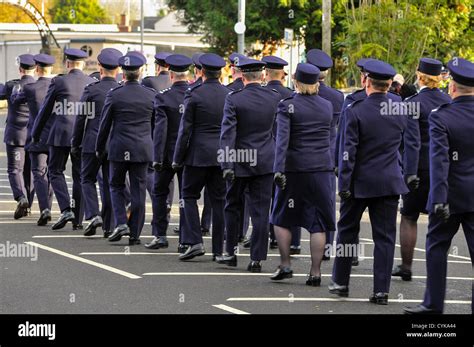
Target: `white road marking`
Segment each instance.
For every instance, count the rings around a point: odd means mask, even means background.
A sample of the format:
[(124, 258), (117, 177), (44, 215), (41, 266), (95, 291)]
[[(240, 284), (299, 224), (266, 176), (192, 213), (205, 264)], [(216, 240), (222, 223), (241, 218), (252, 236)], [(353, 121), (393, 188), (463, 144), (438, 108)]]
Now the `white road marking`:
[[(346, 298), (338, 297), (316, 298), (292, 297), (234, 297), (232, 298), (228, 298), (227, 301), (240, 302), (306, 302), (368, 302), (368, 298)], [(420, 303), (424, 300), (420, 299), (389, 299), (389, 303)], [(472, 301), (466, 300), (445, 300), (445, 304), (463, 304), (470, 305)]]
[(235, 314), (245, 315), (249, 315), (251, 313), (236, 309), (226, 305), (221, 304), (219, 305), (212, 305), (212, 306), (225, 311)]
[(33, 242), (27, 241), (26, 244), (48, 251), (80, 262), (106, 270), (120, 275), (132, 279), (138, 279), (142, 277), (104, 264), (103, 264), (68, 253), (54, 248)]

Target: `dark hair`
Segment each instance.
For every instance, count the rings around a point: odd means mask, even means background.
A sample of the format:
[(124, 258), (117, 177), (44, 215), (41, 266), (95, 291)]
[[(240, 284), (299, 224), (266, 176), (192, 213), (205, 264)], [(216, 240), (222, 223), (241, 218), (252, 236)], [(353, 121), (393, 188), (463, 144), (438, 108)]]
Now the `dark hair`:
[(204, 68), (202, 69), (203, 73), (203, 74), (206, 78), (207, 79), (217, 79), (221, 77), (221, 70), (208, 70)]
[(124, 74), (126, 80), (129, 81), (138, 80), (140, 76), (140, 71), (139, 69), (137, 70), (123, 70), (123, 74)]
[(391, 84), (389, 81), (390, 80), (380, 80), (369, 77), (369, 78), (371, 81), (373, 88), (378, 91), (382, 91), (384, 92), (388, 91), (389, 88)]

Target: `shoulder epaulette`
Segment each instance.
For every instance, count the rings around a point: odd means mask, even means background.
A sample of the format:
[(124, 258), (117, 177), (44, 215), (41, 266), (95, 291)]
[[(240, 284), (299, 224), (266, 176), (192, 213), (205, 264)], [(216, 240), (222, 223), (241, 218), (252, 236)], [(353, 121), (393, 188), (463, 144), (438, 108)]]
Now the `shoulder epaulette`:
[(171, 90), (171, 87), (167, 88), (164, 89), (159, 91), (159, 94), (163, 94)]
[(347, 110), (349, 108), (353, 108), (355, 105), (360, 103), (366, 99), (357, 99), (359, 100), (355, 100), (347, 106)]
[(451, 104), (451, 102), (447, 103), (445, 103), (440, 105), (436, 108), (431, 111), (432, 113), (435, 112), (436, 112), (447, 106)]
[(409, 96), (402, 101), (407, 101), (418, 95), (419, 95), (418, 92), (414, 94)]

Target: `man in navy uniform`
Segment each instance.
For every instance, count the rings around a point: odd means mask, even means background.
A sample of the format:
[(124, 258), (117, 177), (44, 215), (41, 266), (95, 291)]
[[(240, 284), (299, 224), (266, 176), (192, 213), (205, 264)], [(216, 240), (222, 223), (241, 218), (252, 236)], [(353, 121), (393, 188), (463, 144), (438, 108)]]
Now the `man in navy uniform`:
[(429, 128), (428, 119), (431, 111), (441, 105), (451, 101), (450, 96), (438, 90), (442, 65), (440, 61), (429, 58), (421, 58), (416, 72), (418, 84), (421, 87), (419, 93), (404, 100), (409, 114), (407, 127), (404, 137), (403, 165), (405, 182), (411, 191), (403, 196), (403, 203), (401, 207), (400, 239), (402, 263), (393, 269), (392, 276), (398, 276), (406, 281), (410, 281), (412, 276), (411, 268), (417, 235), (417, 223), (420, 213), (426, 213), (429, 190)]
[[(80, 156), (70, 152), (73, 128), (78, 108), (87, 107), (79, 102), (86, 85), (96, 80), (81, 72), (85, 65), (84, 61), (88, 54), (82, 50), (69, 48), (65, 50), (67, 74), (53, 78), (42, 106), (37, 117), (32, 133), (33, 142), (39, 142), (43, 131), (49, 119), (54, 116), (54, 122), (51, 127), (48, 142), (50, 149), (48, 167), (52, 186), (61, 211), (61, 216), (51, 229), (56, 230), (62, 229), (69, 221), (73, 222), (73, 228), (79, 227), (82, 222), (81, 188), (80, 179)], [(71, 153), (73, 183), (73, 200), (71, 201), (64, 173), (68, 158)]]
[[(100, 118), (106, 96), (109, 91), (118, 86), (116, 79), (119, 66), (118, 61), (122, 54), (121, 52), (113, 48), (105, 48), (100, 53), (97, 58), (100, 70), (100, 80), (86, 86), (80, 102), (93, 105), (92, 114), (86, 114), (86, 112), (80, 112), (77, 116), (74, 128), (72, 140), (72, 152), (81, 155), (81, 178), (85, 215), (85, 219), (90, 221), (84, 232), (85, 236), (95, 235), (96, 228), (104, 226), (104, 236), (108, 237), (111, 230), (111, 206), (110, 191), (108, 182), (109, 172), (109, 163), (104, 159), (101, 163), (95, 154), (95, 145), (100, 122)], [(96, 184), (99, 171), (102, 166), (102, 194), (105, 198), (102, 202), (102, 207), (103, 217), (99, 208), (99, 204)]]
[(234, 91), (242, 89), (244, 86), (242, 79), (242, 73), (238, 66), (240, 60), (245, 58), (247, 57), (243, 55), (235, 52), (228, 57), (230, 64), (232, 78), (232, 82), (226, 86), (231, 90)]
[[(243, 73), (244, 88), (229, 94), (226, 99), (221, 136), (221, 151), (230, 155), (221, 164), (224, 176), (228, 182), (226, 198), (225, 215), (227, 237), (226, 242), (226, 248), (227, 254), (217, 258), (217, 262), (231, 266), (237, 266), (236, 249), (238, 245), (239, 223), (239, 213), (242, 203), (241, 197), (248, 186), (249, 198), (249, 211), (253, 227), (250, 251), (250, 262), (246, 270), (253, 272), (261, 272), (261, 261), (266, 260), (267, 254), (269, 231), (269, 213), (272, 193), (273, 165), (275, 150), (274, 130), (276, 109), (281, 96), (278, 92), (261, 86), (265, 62), (247, 58), (239, 61), (238, 67)], [(244, 158), (239, 158), (238, 153), (245, 153)]]
[(153, 89), (158, 92), (171, 86), (171, 82), (169, 74), (169, 67), (167, 63), (166, 65), (165, 59), (172, 53), (164, 52), (160, 52), (154, 55), (155, 61), (155, 76), (148, 76), (142, 79), (142, 85)]
[[(144, 245), (146, 248), (151, 249), (168, 248), (168, 243), (166, 234), (169, 223), (167, 212), (167, 198), (170, 192), (170, 183), (174, 180), (175, 173), (172, 167), (173, 156), (181, 120), (184, 109), (184, 97), (185, 93), (188, 89), (187, 76), (188, 67), (193, 63), (191, 59), (183, 55), (178, 54), (174, 54), (167, 57), (165, 61), (170, 68), (170, 77), (173, 84), (170, 88), (163, 90), (155, 95), (155, 123), (153, 139), (154, 144), (153, 165), (155, 169), (152, 206), (153, 206), (152, 232), (154, 239), (149, 243)], [(181, 169), (176, 172), (178, 177), (179, 191), (179, 195), (181, 200), (182, 174)], [(183, 225), (183, 221), (184, 213), (183, 208), (180, 207), (180, 225)]]
[[(426, 244), (426, 255), (427, 279), (424, 299), (421, 305), (404, 309), (405, 313), (413, 314), (432, 313), (442, 313), (444, 308), (444, 302), (446, 291), (447, 257), (452, 240), (462, 224), (472, 263), (474, 266), (474, 140), (473, 136), (474, 130), (474, 63), (461, 58), (455, 57), (447, 65), (453, 80), (449, 83), (449, 93), (453, 99), (451, 103), (443, 104), (431, 112), (429, 119), (430, 142), (429, 147), (430, 192), (427, 207), (430, 214)], [(474, 314), (474, 299), (470, 306)]]
[(340, 217), (338, 224), (337, 247), (345, 251), (341, 254), (337, 251), (332, 276), (333, 283), (329, 287), (329, 291), (340, 296), (348, 296), (352, 258), (357, 248), (361, 217), (368, 206), (375, 248), (374, 253), (374, 285), (373, 292), (369, 299), (372, 303), (386, 305), (388, 301), (396, 235), (396, 220), (399, 195), (408, 191), (403, 179), (399, 150), (406, 124), (406, 115), (398, 115), (391, 110), (387, 92), (396, 73), (392, 66), (379, 60), (371, 60), (363, 66), (367, 75), (366, 84), (367, 97), (351, 104), (345, 111), (346, 118), (342, 151), (342, 158), (339, 173), (339, 194), (341, 198)]
[(203, 73), (203, 83), (194, 87), (186, 93), (184, 103), (185, 107), (179, 130), (173, 162), (173, 166), (176, 170), (184, 165), (182, 194), (185, 216), (181, 232), (182, 243), (191, 246), (178, 259), (183, 260), (188, 260), (205, 254), (199, 218), (197, 201), (203, 188), (207, 188), (211, 200), (213, 229), (212, 238), (212, 251), (215, 256), (223, 253), (224, 216), (223, 214), (224, 206), (225, 186), (218, 160), (219, 141), (225, 97), (229, 93), (229, 89), (220, 83), (221, 70), (225, 65), (224, 59), (214, 53), (207, 53), (200, 57)]
[(27, 128), (29, 117), (28, 106), (25, 99), (21, 96), (21, 92), (24, 86), (35, 81), (34, 76), (36, 63), (32, 54), (25, 54), (18, 56), (18, 59), (20, 79), (11, 80), (7, 82), (3, 92), (0, 96), (0, 99), (7, 99), (8, 107), (8, 111), (4, 136), (4, 143), (6, 144), (7, 160), (7, 171), (10, 184), (14, 198), (17, 202), (17, 207), (14, 214), (14, 218), (18, 219), (26, 216), (33, 200), (33, 181), (31, 178), (30, 161), (27, 152), (25, 152), (25, 146), (27, 143)]
[[(338, 90), (326, 85), (324, 81), (327, 76), (329, 69), (333, 67), (333, 62), (330, 56), (320, 49), (312, 49), (307, 52), (307, 62), (319, 68), (320, 72), (319, 77), (319, 96), (331, 102), (333, 106), (333, 116), (331, 126), (330, 134), (331, 152), (334, 168), (336, 167), (336, 161), (335, 157), (336, 151), (336, 131), (344, 101), (344, 94)], [(334, 231), (326, 231), (326, 250), (322, 260), (329, 260), (331, 256), (329, 252), (333, 243)], [(336, 194), (336, 180), (334, 176), (333, 180), (334, 188), (333, 186), (334, 194)], [(335, 209), (334, 211), (334, 217), (335, 215)]]
[(37, 222), (37, 226), (45, 226), (51, 219), (51, 209), (53, 194), (49, 179), (48, 168), (48, 148), (47, 141), (50, 129), (54, 119), (53, 117), (48, 121), (44, 128), (39, 142), (35, 142), (31, 141), (31, 133), (38, 115), (39, 111), (44, 100), (51, 81), (51, 74), (55, 61), (55, 57), (45, 54), (38, 54), (33, 57), (36, 63), (36, 72), (38, 79), (36, 82), (25, 85), (21, 93), (27, 102), (29, 111), (28, 132), (29, 143), (25, 147), (29, 153), (31, 164), (31, 169), (33, 174), (35, 191), (40, 209), (41, 214)]
[[(119, 59), (119, 64), (123, 69), (126, 82), (107, 93), (101, 116), (101, 120), (96, 145), (96, 155), (101, 159), (107, 151), (110, 165), (110, 189), (116, 227), (108, 239), (111, 242), (119, 241), (124, 235), (130, 235), (129, 245), (135, 245), (140, 244), (140, 236), (145, 220), (145, 209), (147, 174), (148, 167), (152, 160), (153, 143), (152, 138), (152, 123), (154, 116), (154, 110), (153, 106), (155, 94), (153, 89), (141, 85), (138, 81), (146, 60), (144, 56), (127, 54)], [(128, 171), (130, 181), (131, 203), (131, 214), (127, 224), (126, 203), (124, 194), (126, 175)]]
[(191, 57), (193, 64), (194, 80), (193, 82), (189, 84), (189, 88), (191, 88), (197, 85), (202, 83), (202, 66), (200, 62), (199, 63), (199, 58), (204, 54), (200, 52), (197, 53), (193, 54), (192, 59)]

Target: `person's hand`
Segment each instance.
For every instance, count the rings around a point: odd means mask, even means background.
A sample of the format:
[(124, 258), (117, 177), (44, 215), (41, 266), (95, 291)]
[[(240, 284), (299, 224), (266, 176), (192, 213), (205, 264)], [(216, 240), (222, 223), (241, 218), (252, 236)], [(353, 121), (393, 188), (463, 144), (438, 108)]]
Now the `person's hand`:
[(435, 204), (434, 207), (434, 211), (435, 215), (446, 223), (448, 220), (450, 216), (449, 205), (447, 204)]
[(284, 190), (286, 186), (286, 176), (285, 174), (280, 172), (276, 172), (274, 175), (274, 181), (277, 186), (281, 188), (280, 189)]
[(235, 179), (235, 173), (233, 169), (224, 169), (223, 172), (223, 178), (228, 181), (231, 182)]
[(350, 191), (341, 191), (340, 190), (339, 195), (341, 199), (341, 200), (345, 201), (351, 198), (352, 195)]
[(182, 164), (179, 164), (175, 162), (173, 162), (172, 165), (172, 169), (176, 172), (180, 170), (183, 166)]
[(71, 154), (72, 156), (77, 157), (80, 153), (81, 152), (80, 147), (71, 147)]
[(407, 175), (406, 177), (405, 175), (405, 180), (406, 184), (410, 191), (413, 191), (418, 189), (420, 184), (420, 178), (416, 175)]
[(162, 171), (163, 167), (163, 163), (153, 162), (153, 169), (157, 172)]
[(334, 173), (337, 178), (338, 176), (338, 169), (337, 165), (334, 169)]
[(106, 154), (107, 153), (103, 152), (96, 151), (96, 156), (98, 160), (102, 162)]

